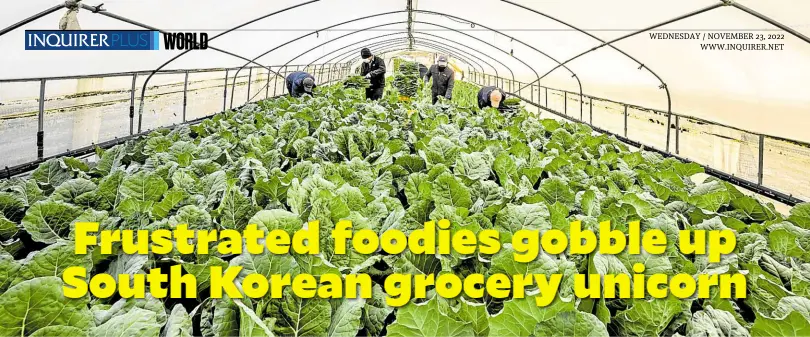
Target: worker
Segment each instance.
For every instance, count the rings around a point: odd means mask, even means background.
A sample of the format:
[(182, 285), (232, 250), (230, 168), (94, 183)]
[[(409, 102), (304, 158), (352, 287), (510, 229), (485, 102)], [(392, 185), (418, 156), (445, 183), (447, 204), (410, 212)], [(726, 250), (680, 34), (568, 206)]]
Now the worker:
[(306, 72), (301, 71), (297, 71), (288, 75), (286, 79), (286, 83), (287, 89), (291, 97), (300, 97), (306, 94), (312, 95), (313, 88), (315, 87), (315, 80), (313, 76)]
[(361, 51), (361, 58), (363, 59), (363, 63), (361, 67), (361, 76), (363, 76), (370, 81), (370, 86), (366, 90), (366, 98), (375, 101), (381, 99), (383, 95), (385, 84), (385, 78), (386, 68), (384, 60), (381, 58), (372, 54), (368, 48), (363, 48)]
[(425, 77), (429, 70), (424, 64), (420, 63), (418, 65), (419, 68), (420, 78), (425, 78)]
[(449, 100), (451, 100), (454, 86), (455, 74), (453, 70), (448, 67), (448, 61), (446, 56), (440, 56), (436, 64), (432, 66), (425, 76), (425, 82), (428, 82), (432, 77), (433, 81), (431, 90), (432, 104), (434, 104), (438, 101), (438, 97), (444, 97)]
[(506, 99), (506, 94), (500, 89), (494, 86), (488, 86), (481, 89), (478, 94), (478, 106), (482, 109), (486, 107), (493, 107), (502, 111), (504, 107), (501, 103)]

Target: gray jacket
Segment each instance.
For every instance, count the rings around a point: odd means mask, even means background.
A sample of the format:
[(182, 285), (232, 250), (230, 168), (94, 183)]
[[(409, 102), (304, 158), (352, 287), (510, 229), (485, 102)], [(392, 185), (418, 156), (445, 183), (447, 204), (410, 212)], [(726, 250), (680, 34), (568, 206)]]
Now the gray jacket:
[(445, 67), (444, 71), (440, 71), (437, 65), (432, 65), (424, 78), (426, 82), (433, 78), (433, 82), (431, 91), (433, 96), (443, 96), (448, 99), (452, 99), (452, 95), (455, 75), (453, 70), (449, 66)]

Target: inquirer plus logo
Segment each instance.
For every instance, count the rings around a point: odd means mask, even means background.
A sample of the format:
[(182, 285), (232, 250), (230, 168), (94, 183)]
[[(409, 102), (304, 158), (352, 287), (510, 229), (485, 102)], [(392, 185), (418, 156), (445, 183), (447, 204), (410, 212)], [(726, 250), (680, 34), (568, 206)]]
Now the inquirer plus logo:
[[(160, 50), (161, 33), (157, 31), (133, 30), (99, 31), (26, 31), (25, 44), (25, 50)], [(204, 33), (171, 33), (163, 34), (164, 50), (207, 49), (208, 35)]]

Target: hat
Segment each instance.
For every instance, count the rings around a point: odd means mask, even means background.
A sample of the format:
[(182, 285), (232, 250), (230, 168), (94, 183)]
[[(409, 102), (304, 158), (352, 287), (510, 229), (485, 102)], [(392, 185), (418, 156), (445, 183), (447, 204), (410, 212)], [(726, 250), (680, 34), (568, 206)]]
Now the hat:
[(372, 55), (371, 51), (367, 48), (363, 48), (361, 51), (361, 57), (364, 58), (368, 58), (372, 56)]
[(444, 63), (448, 62), (448, 61), (446, 56), (439, 56), (438, 61), (439, 62), (446, 62)]
[(314, 87), (314, 80), (311, 78), (305, 78), (302, 82), (303, 87), (306, 92), (311, 92), (313, 87)]
[(493, 90), (490, 94), (490, 100), (493, 101), (500, 101), (504, 99), (504, 98), (500, 91), (498, 90)]

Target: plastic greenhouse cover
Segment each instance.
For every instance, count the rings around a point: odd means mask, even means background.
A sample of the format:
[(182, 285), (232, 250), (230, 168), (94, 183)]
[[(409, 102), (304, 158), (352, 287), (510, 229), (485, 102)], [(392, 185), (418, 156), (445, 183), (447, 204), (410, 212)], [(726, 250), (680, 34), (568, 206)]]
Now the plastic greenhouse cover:
[[(81, 8), (77, 18), (83, 30), (133, 30), (154, 27), (165, 32), (208, 33), (212, 50), (86, 51), (26, 50), (27, 31), (57, 29), (65, 7), (0, 35), (0, 335), (34, 336), (63, 335), (226, 336), (359, 336), (464, 336), (615, 335), (810, 335), (810, 220), (810, 20), (809, 0), (83, 0), (82, 6), (102, 5), (106, 15)], [(144, 256), (128, 252), (73, 254), (76, 229), (98, 220), (107, 229), (209, 228), (243, 230), (250, 224), (291, 232), (309, 220), (319, 220), (327, 230), (346, 218), (375, 234), (414, 230), (430, 219), (455, 221), (443, 234), (495, 232), (505, 244), (525, 228), (541, 235), (578, 223), (594, 229), (611, 220), (619, 238), (637, 236), (639, 223), (672, 239), (687, 230), (733, 230), (739, 245), (733, 252), (729, 238), (707, 245), (720, 262), (680, 250), (689, 244), (645, 245), (641, 254), (540, 252), (525, 264), (508, 259), (539, 236), (514, 241), (502, 252), (332, 254), (326, 246), (320, 255), (222, 252), (212, 255), (175, 251)], [(544, 288), (522, 299), (514, 293), (482, 299), (433, 299), (397, 309), (384, 304), (381, 284), (401, 274), (440, 275), (565, 275), (559, 294), (571, 295), (573, 274), (631, 274), (684, 274), (687, 278), (740, 272), (751, 287), (733, 289), (751, 296), (730, 300), (722, 296), (615, 300), (600, 293), (593, 300), (561, 300), (542, 310), (531, 301), (555, 295)], [(373, 298), (300, 299), (287, 292), (277, 298), (217, 300), (210, 292), (219, 283), (208, 268), (231, 265), (268, 275), (374, 274)], [(201, 288), (180, 301), (92, 296), (67, 301), (59, 279), (74, 264), (92, 267), (90, 276), (140, 274), (151, 268), (173, 269), (201, 279)], [(453, 98), (433, 104), (412, 63), (394, 70), (398, 55), (430, 66), (437, 55), (448, 55), (457, 79)], [(373, 92), (345, 88), (370, 85), (362, 76), (351, 77), (364, 47), (385, 58), (392, 79), (380, 104), (365, 99)], [(5, 0), (0, 15), (0, 30), (65, 2), (57, 0)], [(314, 98), (287, 97), (286, 74), (303, 69), (315, 76)], [(480, 86), (499, 85), (509, 94), (501, 109), (482, 108)], [(337, 235), (323, 241), (333, 248)]]
[[(810, 105), (806, 80), (810, 75), (810, 45), (753, 16), (733, 7), (721, 7), (620, 41), (615, 45), (657, 73), (671, 90), (672, 110), (751, 130), (809, 141), (806, 131), (810, 124), (804, 115)], [(662, 1), (625, 0), (617, 1), (505, 1), (415, 1), (414, 36), (438, 40), (446, 39), (475, 50), (502, 74), (514, 73), (519, 80), (529, 82), (570, 58), (601, 44), (597, 40), (560, 23), (519, 7), (524, 6), (551, 16), (606, 41), (718, 3), (706, 0)], [(305, 64), (336, 49), (364, 42), (400, 38), (405, 35), (379, 36), (406, 31), (406, 1), (397, 0), (313, 1), (269, 1), (247, 0), (229, 2), (205, 0), (170, 1), (158, 0), (111, 0), (103, 3), (108, 11), (164, 30), (207, 32), (212, 35), (260, 16), (298, 4), (304, 5), (249, 25), (213, 41), (211, 45), (251, 59), (279, 45), (315, 31), (319, 32), (279, 48), (256, 61), (265, 65), (283, 65), (306, 50), (305, 55), (296, 59)], [(148, 52), (26, 52), (22, 49), (24, 30), (54, 29), (63, 14), (59, 11), (31, 23), (0, 38), (0, 77), (7, 78), (92, 74), (154, 69), (176, 53), (172, 51)], [(667, 100), (658, 80), (629, 58), (610, 48), (601, 48), (566, 64), (580, 79), (585, 93), (666, 111)], [(654, 40), (649, 34), (669, 32), (690, 33), (713, 32), (746, 32), (785, 35), (783, 40), (765, 42), (784, 43), (784, 51), (708, 51), (701, 48), (701, 43), (745, 43), (750, 41)], [(804, 17), (810, 10), (810, 2), (799, 0), (740, 0), (741, 4), (760, 12), (806, 35), (810, 35), (810, 26)], [(245, 61), (217, 52), (209, 50), (189, 53), (169, 65), (168, 69), (240, 67)], [(0, 22), (10, 24), (60, 2), (36, 0), (11, 2), (0, 15)], [(138, 29), (129, 24), (81, 10), (79, 20), (83, 29)], [(565, 68), (559, 68), (541, 81), (542, 85), (579, 92), (577, 83)], [(319, 48), (312, 48), (340, 35), (369, 27), (375, 28), (336, 40)], [(517, 39), (545, 53), (547, 57), (522, 44)], [(339, 23), (367, 16), (372, 17), (345, 24)], [(768, 119), (757, 118), (767, 111)], [(458, 29), (470, 36), (444, 28)]]

